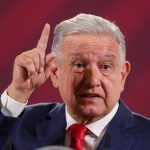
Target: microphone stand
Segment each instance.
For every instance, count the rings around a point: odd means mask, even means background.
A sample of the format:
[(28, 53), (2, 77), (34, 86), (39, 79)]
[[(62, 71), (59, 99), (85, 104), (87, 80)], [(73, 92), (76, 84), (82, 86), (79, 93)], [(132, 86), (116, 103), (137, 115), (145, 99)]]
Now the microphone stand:
[(111, 136), (108, 134), (105, 135), (104, 150), (109, 150), (110, 149), (111, 141)]

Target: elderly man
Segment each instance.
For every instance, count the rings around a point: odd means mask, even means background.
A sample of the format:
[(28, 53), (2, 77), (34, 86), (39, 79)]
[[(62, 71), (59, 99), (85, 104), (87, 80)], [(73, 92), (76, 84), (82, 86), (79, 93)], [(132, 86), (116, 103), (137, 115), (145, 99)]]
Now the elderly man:
[[(4, 148), (9, 147), (19, 150), (29, 150), (48, 145), (64, 145), (79, 150), (101, 150), (105, 149), (118, 150), (148, 150), (150, 147), (150, 121), (142, 116), (132, 113), (123, 103), (120, 99), (120, 94), (124, 89), (124, 85), (130, 69), (130, 63), (126, 59), (126, 51), (124, 38), (121, 32), (117, 26), (109, 21), (97, 16), (84, 14), (80, 14), (75, 17), (64, 21), (57, 25), (54, 34), (54, 38), (52, 46), (52, 52), (47, 55), (45, 55), (50, 29), (49, 25), (46, 23), (36, 48), (25, 52), (16, 57), (14, 65), (12, 82), (1, 96), (0, 132), (0, 146)], [(43, 84), (50, 76), (54, 87), (58, 88), (64, 103), (35, 104), (37, 105), (26, 106), (29, 98), (36, 88)]]

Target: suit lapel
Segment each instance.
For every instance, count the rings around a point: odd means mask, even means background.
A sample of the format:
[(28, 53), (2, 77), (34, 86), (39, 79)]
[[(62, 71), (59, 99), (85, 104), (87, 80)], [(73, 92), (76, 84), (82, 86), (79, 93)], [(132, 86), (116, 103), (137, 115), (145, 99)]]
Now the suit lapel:
[(58, 108), (54, 109), (48, 113), (47, 118), (39, 122), (36, 127), (37, 139), (39, 146), (48, 145), (64, 145), (65, 130), (66, 126), (65, 110), (65, 106), (64, 105)]
[(105, 143), (107, 142), (105, 136), (108, 135), (109, 135), (111, 139), (110, 140), (110, 146), (109, 150), (129, 150), (133, 145), (135, 141), (135, 138), (130, 134), (130, 130), (133, 126), (134, 128), (134, 121), (131, 113), (125, 106), (122, 102), (119, 102), (119, 108), (115, 116), (111, 122), (105, 134), (105, 135), (99, 145), (97, 149), (98, 150), (103, 150), (104, 148)]
[[(130, 128), (134, 127), (134, 121), (131, 113), (125, 106), (122, 102), (119, 102), (119, 108), (115, 116), (111, 122), (107, 130), (105, 135), (107, 134), (111, 137), (110, 146), (110, 150), (129, 150), (133, 145), (135, 141), (135, 138), (131, 135), (130, 134)], [(42, 120), (37, 124), (36, 129), (37, 139), (37, 144), (38, 142), (39, 146), (48, 145), (64, 145), (65, 130), (66, 126), (65, 110), (65, 106), (64, 105), (60, 107), (58, 108), (60, 109), (54, 109), (48, 113), (47, 119)], [(106, 140), (107, 139), (103, 138), (98, 146), (97, 150), (103, 150)]]

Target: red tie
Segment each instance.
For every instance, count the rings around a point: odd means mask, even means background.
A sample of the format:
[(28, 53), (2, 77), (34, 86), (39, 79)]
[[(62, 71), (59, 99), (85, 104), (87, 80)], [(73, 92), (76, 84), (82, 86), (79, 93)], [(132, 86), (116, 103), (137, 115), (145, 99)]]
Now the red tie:
[(83, 141), (85, 134), (87, 130), (87, 128), (83, 125), (78, 124), (74, 124), (69, 127), (69, 128), (71, 136), (70, 143), (70, 148), (72, 148), (76, 150), (83, 150)]

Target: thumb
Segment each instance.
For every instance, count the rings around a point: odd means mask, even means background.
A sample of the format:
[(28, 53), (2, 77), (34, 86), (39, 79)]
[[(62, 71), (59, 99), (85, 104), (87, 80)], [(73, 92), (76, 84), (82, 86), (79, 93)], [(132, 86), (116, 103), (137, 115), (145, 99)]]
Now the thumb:
[(48, 79), (50, 76), (50, 71), (52, 60), (56, 58), (56, 56), (55, 52), (51, 52), (53, 53), (49, 53), (46, 57), (46, 60), (44, 72), (45, 72), (45, 77)]
[(50, 67), (51, 63), (51, 62), (55, 57), (56, 59), (56, 53), (54, 52), (49, 53), (46, 57), (46, 67)]

